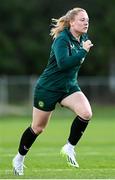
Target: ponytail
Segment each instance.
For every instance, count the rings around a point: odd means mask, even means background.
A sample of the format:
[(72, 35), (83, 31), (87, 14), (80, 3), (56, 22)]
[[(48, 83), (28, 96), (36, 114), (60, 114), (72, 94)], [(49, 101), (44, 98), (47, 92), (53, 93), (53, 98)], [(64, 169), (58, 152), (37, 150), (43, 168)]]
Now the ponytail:
[(53, 25), (52, 23), (53, 27), (50, 32), (50, 35), (54, 38), (56, 38), (60, 32), (64, 30), (65, 27), (69, 27), (69, 21), (68, 21), (66, 16), (63, 16), (58, 19), (56, 19), (52, 18)]

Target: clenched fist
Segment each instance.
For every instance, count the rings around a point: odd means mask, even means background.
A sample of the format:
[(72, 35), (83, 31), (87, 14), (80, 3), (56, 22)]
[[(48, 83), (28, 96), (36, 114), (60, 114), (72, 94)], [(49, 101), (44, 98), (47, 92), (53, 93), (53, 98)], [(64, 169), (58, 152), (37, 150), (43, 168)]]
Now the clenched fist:
[(89, 40), (85, 41), (83, 41), (83, 49), (85, 49), (88, 53), (90, 49), (93, 45), (91, 41)]

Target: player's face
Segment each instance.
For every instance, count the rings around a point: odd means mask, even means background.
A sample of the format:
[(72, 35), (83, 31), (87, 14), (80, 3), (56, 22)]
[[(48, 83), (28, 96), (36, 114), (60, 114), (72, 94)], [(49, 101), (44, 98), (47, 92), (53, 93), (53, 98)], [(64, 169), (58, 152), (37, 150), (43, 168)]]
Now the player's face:
[(70, 27), (72, 30), (73, 31), (78, 34), (80, 34), (87, 33), (89, 25), (89, 19), (88, 14), (84, 11), (79, 12), (77, 15), (76, 15), (72, 21), (70, 21)]

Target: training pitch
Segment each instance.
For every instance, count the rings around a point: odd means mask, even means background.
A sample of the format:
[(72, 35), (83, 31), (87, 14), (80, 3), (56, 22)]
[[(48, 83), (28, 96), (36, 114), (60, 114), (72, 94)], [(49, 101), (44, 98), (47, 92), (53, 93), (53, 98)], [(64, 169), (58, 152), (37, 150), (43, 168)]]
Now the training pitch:
[(72, 120), (75, 116), (72, 112), (66, 109), (57, 107), (44, 133), (40, 135), (29, 152), (25, 160), (25, 164), (27, 168), (25, 168), (25, 175), (21, 177), (14, 177), (12, 170), (12, 159), (17, 151), (20, 138), (23, 131), (29, 126), (31, 121), (31, 117), (16, 117), (12, 116), (8, 117), (0, 117), (0, 179), (14, 179), (18, 178), (29, 179), (87, 179), (115, 179), (115, 107), (101, 106), (93, 106), (93, 118), (83, 136), (81, 140), (76, 148), (77, 158), (80, 167), (79, 169), (68, 167), (65, 160), (60, 155), (60, 151), (61, 147), (65, 144), (69, 133), (69, 128)]

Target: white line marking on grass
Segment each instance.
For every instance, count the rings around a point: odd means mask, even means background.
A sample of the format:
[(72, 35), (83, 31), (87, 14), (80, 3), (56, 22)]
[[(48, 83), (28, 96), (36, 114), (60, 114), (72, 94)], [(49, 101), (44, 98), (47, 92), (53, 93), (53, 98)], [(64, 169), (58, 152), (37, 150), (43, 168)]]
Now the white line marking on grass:
[(15, 154), (11, 154), (7, 153), (8, 154), (0, 154), (1, 157), (13, 157), (14, 155)]
[[(62, 168), (55, 169), (51, 168), (47, 168), (45, 169), (34, 169), (31, 171), (35, 172), (46, 171), (44, 172), (48, 171), (46, 172), (51, 171), (70, 171), (77, 170), (77, 168), (67, 168), (63, 169), (65, 168), (61, 169)], [(93, 168), (89, 169), (91, 168), (82, 169), (84, 168), (78, 168), (78, 170), (89, 171), (96, 170), (100, 171), (104, 170), (109, 171), (110, 170), (115, 171), (115, 168), (110, 169), (108, 168), (102, 168), (104, 169), (97, 168), (91, 169)]]
[[(44, 172), (48, 171), (46, 172), (51, 171), (60, 171), (58, 172), (63, 171), (70, 171), (77, 170), (77, 168), (56, 168), (58, 169), (54, 168), (56, 169), (51, 168), (47, 168), (41, 169), (37, 168), (39, 169), (32, 169), (33, 172), (42, 172), (46, 171)], [(82, 171), (80, 170), (85, 171), (115, 171), (115, 168), (101, 168), (103, 169), (97, 168), (90, 168), (92, 169), (88, 168), (84, 169), (82, 168), (78, 168), (78, 170)], [(14, 171), (11, 169), (6, 169), (4, 170), (0, 170), (0, 172), (4, 172), (9, 173)], [(29, 171), (29, 168), (28, 169)]]
[[(105, 154), (102, 152), (103, 153), (97, 152), (92, 152), (90, 153), (79, 153), (78, 157), (79, 156), (82, 156), (80, 155), (87, 156), (113, 156), (113, 154), (108, 154), (110, 153)], [(48, 157), (53, 156), (60, 156), (60, 152), (58, 153), (36, 153), (29, 155), (31, 156), (35, 156), (33, 157), (38, 156), (48, 156), (46, 157), (50, 156)]]
[[(87, 153), (83, 152), (85, 153), (79, 153), (79, 156), (82, 156), (80, 155), (85, 156), (113, 156), (113, 154), (109, 154), (108, 152), (108, 154), (104, 154), (102, 151), (102, 153), (98, 152), (85, 152)], [(41, 152), (39, 153), (34, 153), (30, 155), (31, 157), (35, 156), (33, 157), (38, 156), (48, 156), (46, 157), (50, 156), (48, 157), (53, 156), (58, 156), (61, 154), (57, 152), (58, 153), (44, 153), (46, 152), (42, 153)], [(2, 154), (4, 153), (0, 154), (0, 157), (12, 157), (15, 155), (11, 153)]]
[(69, 168), (71, 169), (67, 168), (69, 169), (63, 169), (59, 168), (61, 169), (55, 169), (47, 168), (45, 169), (34, 169), (31, 171), (36, 172), (42, 172), (46, 171), (44, 172), (48, 171), (46, 172), (53, 171), (60, 171), (58, 172), (63, 171), (72, 171), (74, 169)]

